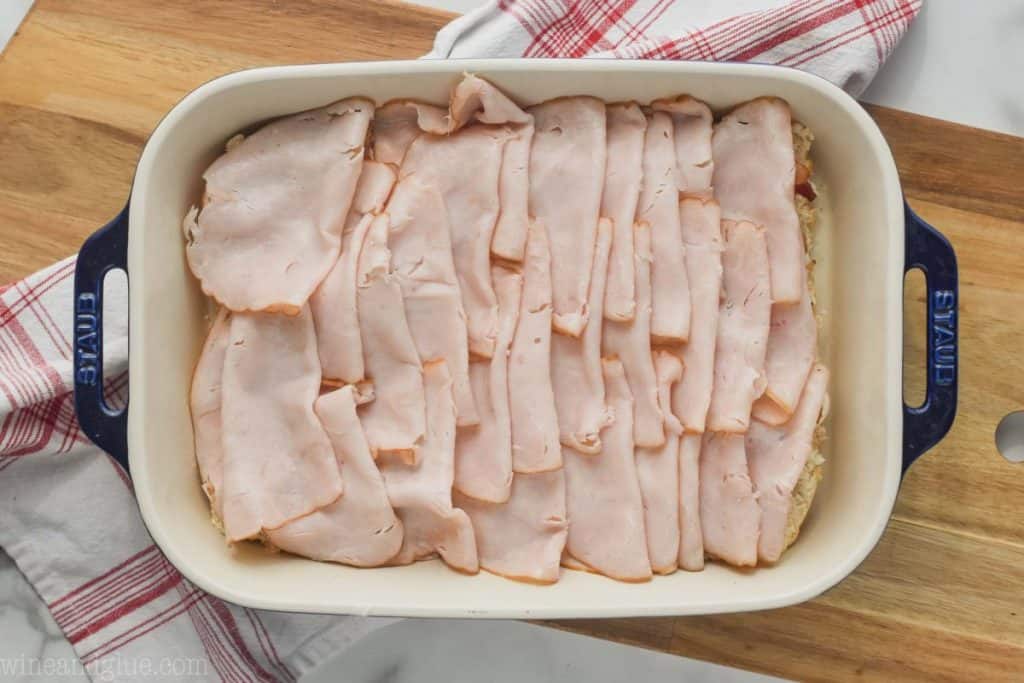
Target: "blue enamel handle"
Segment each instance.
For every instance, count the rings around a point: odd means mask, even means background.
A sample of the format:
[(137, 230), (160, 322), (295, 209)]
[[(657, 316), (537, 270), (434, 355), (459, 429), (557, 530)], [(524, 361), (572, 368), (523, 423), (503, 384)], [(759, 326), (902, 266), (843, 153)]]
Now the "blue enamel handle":
[(958, 389), (958, 277), (956, 257), (952, 245), (942, 234), (922, 220), (907, 204), (905, 210), (905, 272), (919, 268), (925, 276), (927, 297), (927, 380), (925, 401), (918, 407), (904, 406), (903, 472), (907, 470), (919, 456), (939, 442), (951, 428), (956, 414)]
[(129, 211), (127, 205), (115, 218), (88, 238), (81, 248), (75, 268), (74, 305), (74, 372), (75, 404), (78, 421), (83, 431), (90, 439), (114, 458), (127, 472), (129, 468), (127, 446), (127, 406), (119, 410), (109, 407), (103, 395), (103, 284), (106, 274), (113, 269), (127, 270), (128, 217)]

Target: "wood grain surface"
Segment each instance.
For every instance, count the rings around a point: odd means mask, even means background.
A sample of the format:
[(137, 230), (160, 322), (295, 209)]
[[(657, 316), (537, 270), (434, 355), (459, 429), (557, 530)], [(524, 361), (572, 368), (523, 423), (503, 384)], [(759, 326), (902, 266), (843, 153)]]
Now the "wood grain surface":
[[(1024, 465), (1007, 464), (994, 449), (993, 432), (1001, 416), (1024, 405), (1024, 140), (871, 106), (894, 151), (911, 205), (949, 237), (958, 252), (961, 282), (960, 411), (950, 436), (912, 468), (902, 487), (894, 515), (880, 544), (856, 573), (820, 598), (796, 607), (760, 613), (711, 617), (558, 622), (554, 626), (665, 651), (802, 680), (1021, 680), (1024, 675)], [(87, 235), (115, 214), (128, 195), (134, 164), (149, 132), (177, 99), (206, 80), (240, 68), (270, 64), (416, 57), (429, 49), (434, 34), (450, 16), (406, 5), (358, 0), (262, 1), (39, 0), (0, 60), (0, 282), (11, 281), (74, 252)], [(920, 367), (925, 342), (920, 285), (909, 287), (906, 326), (907, 368)]]

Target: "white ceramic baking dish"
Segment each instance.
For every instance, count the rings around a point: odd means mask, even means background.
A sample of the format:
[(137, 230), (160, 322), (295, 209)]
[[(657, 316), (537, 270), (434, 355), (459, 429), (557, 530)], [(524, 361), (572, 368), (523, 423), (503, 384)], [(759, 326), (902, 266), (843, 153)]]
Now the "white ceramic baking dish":
[[(129, 466), (143, 519), (157, 544), (184, 576), (209, 592), (241, 605), (282, 610), (372, 615), (551, 618), (703, 614), (772, 608), (808, 600), (846, 577), (874, 547), (890, 516), (904, 467), (946, 433), (956, 408), (956, 265), (949, 243), (905, 209), (894, 160), (878, 128), (853, 99), (831, 84), (800, 71), (757, 65), (589, 60), (484, 60), (361, 63), (265, 68), (231, 74), (201, 86), (176, 105), (154, 131), (140, 158), (128, 209), (84, 245), (76, 277), (76, 397), (82, 427), (98, 443)], [(813, 150), (821, 216), (816, 249), (818, 302), (824, 318), (822, 354), (832, 370), (832, 405), (824, 480), (799, 541), (777, 566), (742, 572), (712, 562), (703, 573), (680, 572), (642, 584), (627, 584), (584, 573), (567, 572), (557, 585), (542, 587), (509, 581), (484, 572), (468, 578), (433, 561), (400, 568), (361, 570), (271, 553), (249, 543), (230, 550), (212, 524), (197, 474), (188, 401), (190, 378), (207, 326), (208, 304), (186, 266), (180, 224), (185, 211), (200, 196), (202, 171), (221, 151), (230, 135), (268, 119), (357, 94), (383, 101), (403, 96), (441, 103), (463, 72), (481, 74), (524, 105), (567, 94), (593, 95), (610, 101), (654, 99), (689, 92), (719, 110), (760, 95), (782, 96), (817, 136)], [(103, 273), (125, 266), (130, 276), (130, 406), (126, 414), (116, 414), (100, 400), (99, 331)], [(906, 409), (902, 400), (902, 310), (904, 270), (923, 267), (929, 283), (930, 348), (929, 399), (919, 410)]]

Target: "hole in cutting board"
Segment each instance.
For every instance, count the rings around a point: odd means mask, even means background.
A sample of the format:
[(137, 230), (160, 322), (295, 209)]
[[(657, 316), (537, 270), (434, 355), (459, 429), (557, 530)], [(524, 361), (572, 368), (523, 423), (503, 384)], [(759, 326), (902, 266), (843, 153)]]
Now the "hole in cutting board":
[(904, 289), (904, 326), (903, 363), (903, 390), (904, 402), (910, 407), (920, 407), (924, 402), (926, 395), (926, 379), (927, 375), (926, 362), (927, 325), (926, 316), (926, 281), (922, 271), (915, 269), (905, 274)]
[(1009, 461), (1015, 463), (1024, 462), (1024, 411), (1017, 411), (1008, 414), (1000, 421), (995, 433), (996, 446), (1001, 455)]

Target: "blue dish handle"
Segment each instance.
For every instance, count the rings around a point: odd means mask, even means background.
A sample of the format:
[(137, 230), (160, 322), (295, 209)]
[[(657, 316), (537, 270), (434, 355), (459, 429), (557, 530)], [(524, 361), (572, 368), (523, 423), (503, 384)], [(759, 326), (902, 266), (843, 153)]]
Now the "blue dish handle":
[(925, 400), (920, 407), (904, 406), (904, 419), (903, 468), (904, 473), (917, 458), (940, 441), (951, 428), (956, 414), (958, 389), (958, 275), (956, 257), (952, 245), (942, 234), (922, 220), (909, 206), (905, 204), (905, 272), (919, 268), (925, 276), (927, 297), (927, 384)]
[(127, 254), (129, 209), (127, 205), (115, 218), (88, 238), (81, 248), (75, 268), (74, 301), (74, 358), (73, 362), (76, 414), (82, 430), (91, 440), (108, 453), (128, 472), (127, 429), (127, 405), (118, 411), (110, 407), (103, 397), (103, 284), (105, 276), (110, 270), (119, 269), (127, 272)]

